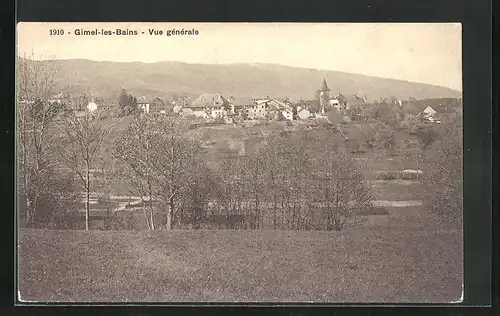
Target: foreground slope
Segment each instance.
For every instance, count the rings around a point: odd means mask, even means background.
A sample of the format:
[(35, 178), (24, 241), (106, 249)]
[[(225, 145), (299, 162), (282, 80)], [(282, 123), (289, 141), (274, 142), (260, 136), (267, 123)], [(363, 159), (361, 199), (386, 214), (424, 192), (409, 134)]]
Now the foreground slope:
[[(29, 301), (131, 301), (152, 302), (189, 301), (250, 302), (254, 301), (283, 302), (448, 302), (459, 299), (462, 288), (462, 253), (461, 232), (443, 230), (421, 220), (422, 209), (410, 208), (406, 211), (401, 208), (390, 215), (372, 218), (370, 225), (341, 232), (223, 231), (90, 231), (21, 230), (19, 253), (19, 286), (22, 299)], [(394, 214), (398, 212), (408, 213), (404, 216)]]

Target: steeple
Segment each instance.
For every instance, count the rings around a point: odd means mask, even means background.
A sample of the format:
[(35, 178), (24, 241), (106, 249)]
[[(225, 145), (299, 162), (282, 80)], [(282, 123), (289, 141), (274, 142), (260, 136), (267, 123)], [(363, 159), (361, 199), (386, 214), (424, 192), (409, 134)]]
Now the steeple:
[(322, 85), (320, 90), (317, 91), (317, 96), (319, 100), (322, 115), (323, 114), (325, 113), (325, 108), (329, 108), (330, 96), (330, 90), (327, 85), (326, 80), (326, 78), (324, 78)]
[(326, 78), (324, 78), (324, 80), (322, 84), (321, 90), (319, 91), (325, 91), (323, 92), (329, 91), (330, 91), (330, 90), (327, 85)]

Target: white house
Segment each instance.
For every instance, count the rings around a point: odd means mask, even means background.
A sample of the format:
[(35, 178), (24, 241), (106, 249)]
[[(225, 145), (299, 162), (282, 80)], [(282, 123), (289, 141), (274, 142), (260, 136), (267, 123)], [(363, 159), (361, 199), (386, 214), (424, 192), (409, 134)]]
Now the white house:
[(310, 118), (311, 114), (311, 112), (305, 108), (298, 107), (297, 110), (297, 114), (299, 118), (299, 119), (304, 120)]
[(150, 104), (148, 103), (144, 103), (146, 104), (138, 104), (138, 108), (144, 112), (145, 113), (149, 113), (150, 111)]
[(215, 93), (214, 94), (208, 93), (203, 93), (197, 98), (188, 106), (185, 107), (182, 111), (183, 114), (188, 115), (193, 115), (198, 117), (207, 118), (222, 118), (226, 119), (234, 113), (234, 106), (226, 99), (222, 95)]
[(95, 112), (93, 111), (97, 110), (98, 106), (93, 100), (88, 103), (87, 108), (89, 112)]
[(265, 119), (268, 111), (267, 111), (269, 107), (269, 102), (273, 101), (270, 99), (259, 99), (261, 100), (256, 100), (250, 105), (246, 106), (245, 110), (247, 115), (247, 118), (251, 120)]
[(340, 108), (340, 102), (337, 98), (333, 98), (329, 100), (329, 104), (331, 107), (335, 107), (338, 111)]
[(290, 109), (285, 109), (281, 111), (281, 113), (286, 120), (293, 120), (293, 111), (289, 110)]
[(423, 119), (433, 123), (441, 123), (441, 119), (440, 121), (437, 116), (438, 112), (430, 106), (427, 106), (421, 113)]
[(172, 102), (173, 106), (173, 111), (174, 113), (178, 113), (182, 112), (183, 108), (182, 104), (177, 103), (175, 100)]
[(432, 108), (431, 106), (427, 106), (422, 112), (425, 118), (426, 115), (427, 117), (436, 115), (437, 111)]
[(137, 100), (137, 105), (138, 109), (142, 110), (145, 113), (149, 113), (150, 111), (150, 103), (151, 103), (144, 95)]

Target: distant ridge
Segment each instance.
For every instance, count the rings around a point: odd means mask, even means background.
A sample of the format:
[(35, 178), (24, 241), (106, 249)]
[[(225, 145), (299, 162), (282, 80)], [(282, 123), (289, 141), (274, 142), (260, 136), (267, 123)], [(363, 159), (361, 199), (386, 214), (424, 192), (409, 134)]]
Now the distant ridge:
[(445, 87), (393, 79), (388, 79), (342, 72), (294, 67), (274, 64), (258, 63), (210, 64), (195, 64), (167, 61), (153, 63), (135, 62), (106, 62), (81, 59), (72, 59), (68, 60), (56, 60), (60, 65), (60, 74), (58, 82), (60, 91), (94, 93), (106, 99), (116, 99), (120, 90), (124, 87), (129, 93), (151, 97), (171, 98), (175, 95), (195, 95), (206, 92), (216, 92), (229, 97), (254, 97), (271, 96), (279, 98), (288, 97), (294, 100), (315, 98), (315, 93), (325, 77), (332, 93), (355, 94), (366, 96), (370, 100), (393, 97), (404, 100), (412, 97), (419, 99), (449, 97), (456, 98), (461, 97), (461, 92)]

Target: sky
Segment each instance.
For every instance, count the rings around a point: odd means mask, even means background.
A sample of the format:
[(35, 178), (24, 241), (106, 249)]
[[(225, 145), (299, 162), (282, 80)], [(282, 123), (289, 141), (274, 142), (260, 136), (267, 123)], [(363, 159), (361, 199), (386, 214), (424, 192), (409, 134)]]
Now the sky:
[[(88, 59), (97, 61), (142, 62), (177, 61), (189, 63), (217, 64), (244, 63), (269, 63), (300, 67), (346, 72), (439, 85), (462, 91), (461, 24), (457, 23), (75, 23), (31, 23), (23, 22), (18, 24), (17, 43), (18, 55), (39, 59)], [(138, 35), (75, 35), (77, 30), (126, 30), (137, 31)], [(177, 35), (167, 36), (166, 30), (198, 30), (198, 35)], [(149, 29), (162, 30), (164, 35), (149, 35)], [(51, 35), (49, 30), (63, 30), (65, 35)]]

